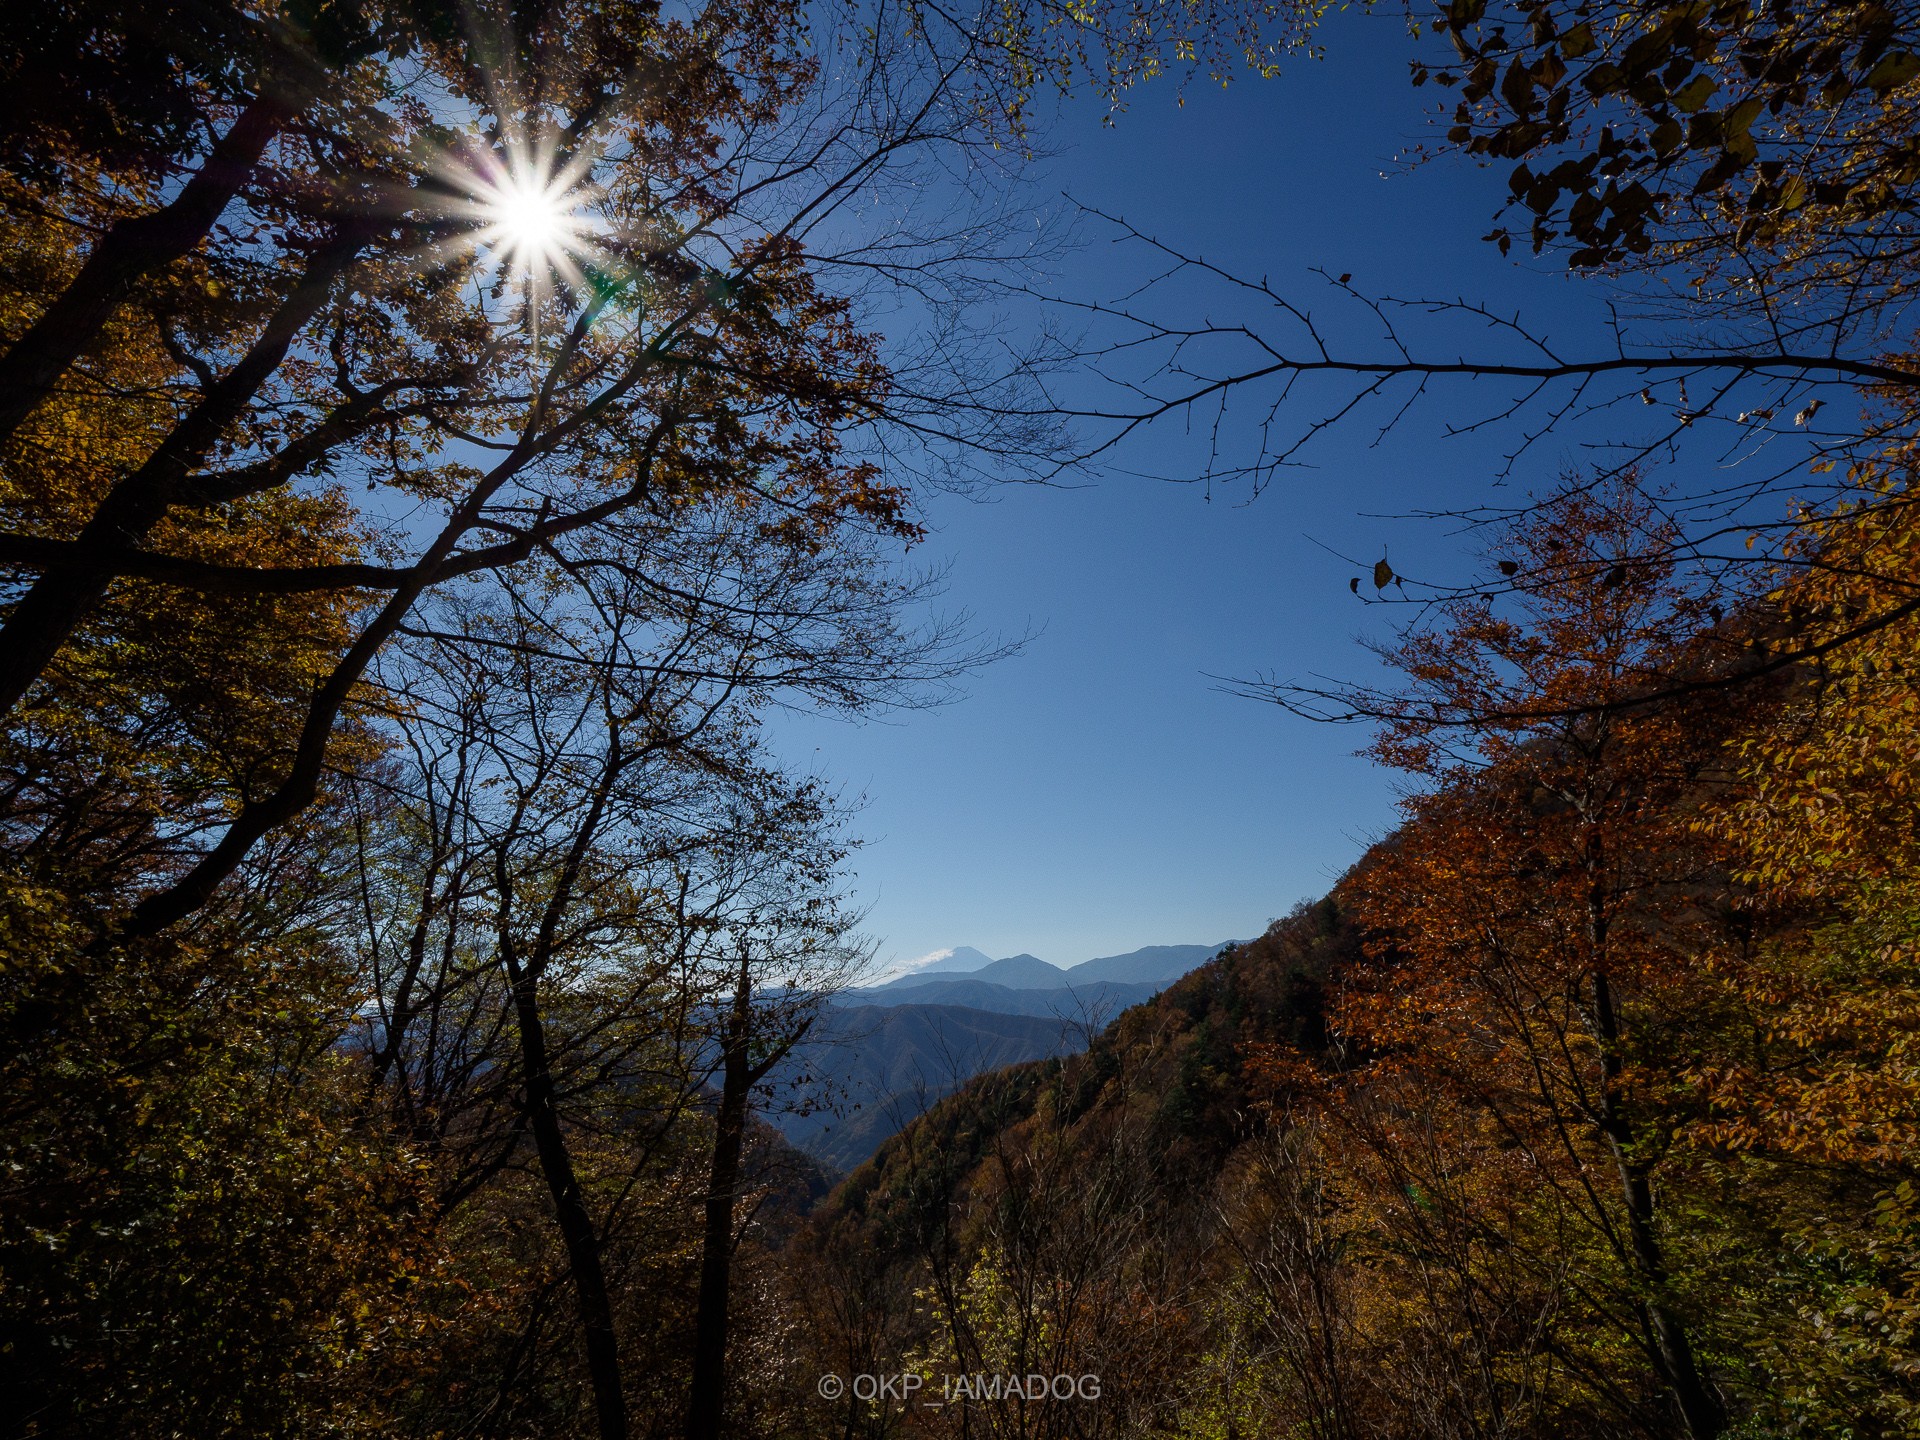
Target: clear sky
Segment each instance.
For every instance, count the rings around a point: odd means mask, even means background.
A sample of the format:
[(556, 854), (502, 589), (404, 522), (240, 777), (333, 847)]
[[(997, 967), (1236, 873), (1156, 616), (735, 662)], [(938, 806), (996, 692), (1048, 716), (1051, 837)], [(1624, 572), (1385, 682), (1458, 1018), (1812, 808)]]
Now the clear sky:
[[(952, 566), (947, 602), (991, 634), (1037, 633), (1022, 653), (974, 676), (962, 701), (880, 723), (797, 722), (781, 726), (782, 745), (863, 803), (856, 887), (883, 962), (966, 943), (998, 957), (1024, 950), (1061, 965), (1148, 945), (1250, 937), (1302, 898), (1319, 895), (1393, 820), (1394, 780), (1351, 754), (1366, 738), (1354, 729), (1320, 727), (1218, 690), (1210, 675), (1371, 676), (1377, 664), (1355, 638), (1383, 632), (1392, 615), (1354, 600), (1349, 555), (1460, 574), (1460, 543), (1443, 525), (1388, 517), (1504, 493), (1486, 489), (1499, 452), (1486, 442), (1443, 441), (1441, 409), (1427, 407), (1376, 447), (1366, 426), (1339, 431), (1258, 499), (1120, 472), (1191, 473), (1192, 451), (1174, 426), (1146, 436), (1085, 488), (1004, 487), (979, 500), (937, 495), (926, 506), (934, 531), (918, 559)], [(1397, 20), (1335, 17), (1326, 31), (1327, 58), (1293, 60), (1280, 79), (1214, 87), (1148, 85), (1110, 127), (1091, 104), (1068, 107), (1035, 191), (1074, 199), (1320, 305), (1329, 295), (1310, 272), (1319, 265), (1376, 294), (1466, 296), (1524, 310), (1564, 335), (1596, 325), (1595, 295), (1565, 279), (1556, 262), (1506, 261), (1479, 238), (1505, 189), (1504, 174), (1449, 159), (1406, 174), (1395, 158), (1423, 136), (1423, 112), (1441, 93), (1407, 84), (1408, 42)], [(1061, 293), (1108, 298), (1137, 275), (1138, 258), (1094, 231), (1053, 280)], [(1543, 449), (1528, 473), (1542, 484), (1573, 457), (1565, 447)], [(1359, 342), (1359, 318), (1329, 305), (1330, 325)], [(1210, 319), (1236, 318), (1215, 293)]]

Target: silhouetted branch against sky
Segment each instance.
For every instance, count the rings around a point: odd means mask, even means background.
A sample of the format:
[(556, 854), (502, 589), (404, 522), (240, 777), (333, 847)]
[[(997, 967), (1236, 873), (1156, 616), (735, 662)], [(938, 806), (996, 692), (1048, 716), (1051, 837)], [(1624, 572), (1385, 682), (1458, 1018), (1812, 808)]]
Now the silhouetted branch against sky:
[[(1608, 469), (1623, 472), (1713, 431), (1729, 454), (1783, 433), (1814, 443), (1818, 455), (1853, 453), (1901, 434), (1890, 422), (1861, 431), (1815, 424), (1836, 395), (1920, 389), (1920, 372), (1901, 357), (1843, 349), (1836, 334), (1773, 335), (1727, 344), (1724, 337), (1635, 337), (1632, 323), (1617, 312), (1610, 343), (1602, 350), (1564, 341), (1483, 299), (1371, 296), (1344, 274), (1320, 273), (1295, 291), (1233, 273), (1110, 216), (1095, 215), (1164, 265), (1132, 301), (1050, 296), (1046, 301), (1084, 320), (1088, 359), (1108, 393), (1094, 403), (1062, 404), (1061, 411), (1088, 428), (1080, 463), (1113, 457), (1145, 427), (1170, 423), (1216, 436), (1202, 480), (1249, 481), (1257, 494), (1322, 440), (1370, 444), (1420, 412), (1445, 437), (1510, 433), (1494, 482), (1518, 477), (1539, 443), (1578, 417), (1637, 405), (1651, 411), (1652, 424), (1619, 422)], [(1368, 327), (1378, 336), (1371, 346), (1352, 337)], [(1803, 473), (1805, 461), (1797, 455), (1782, 474)], [(1214, 287), (1195, 298), (1195, 278)]]

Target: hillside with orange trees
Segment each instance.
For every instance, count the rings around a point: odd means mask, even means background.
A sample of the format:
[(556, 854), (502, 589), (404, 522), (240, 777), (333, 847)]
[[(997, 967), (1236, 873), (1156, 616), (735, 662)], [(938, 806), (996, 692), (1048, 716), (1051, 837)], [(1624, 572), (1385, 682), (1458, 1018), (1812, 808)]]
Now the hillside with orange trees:
[(1444, 606), (1386, 650), (1402, 683), (1346, 697), (1375, 722), (1374, 754), (1416, 778), (1401, 823), (1333, 891), (1114, 1023), (1086, 1054), (980, 1080), (896, 1138), (832, 1197), (801, 1241), (812, 1367), (825, 1371), (1100, 1375), (1100, 1399), (900, 1408), (846, 1399), (844, 1418), (918, 1434), (1669, 1434), (1907, 1434), (1920, 1418), (1914, 1339), (1920, 1228), (1913, 1169), (1920, 1102), (1910, 836), (1896, 833), (1912, 759), (1905, 719), (1920, 672), (1894, 639), (1840, 662), (1769, 671), (1755, 656), (1890, 604), (1874, 577), (1902, 566), (1911, 527), (1878, 511), (1808, 529), (1824, 568), (1728, 615), (1657, 560), (1660, 517), (1629, 490), (1571, 486), (1500, 535), (1488, 559), (1521, 575), (1517, 600)]

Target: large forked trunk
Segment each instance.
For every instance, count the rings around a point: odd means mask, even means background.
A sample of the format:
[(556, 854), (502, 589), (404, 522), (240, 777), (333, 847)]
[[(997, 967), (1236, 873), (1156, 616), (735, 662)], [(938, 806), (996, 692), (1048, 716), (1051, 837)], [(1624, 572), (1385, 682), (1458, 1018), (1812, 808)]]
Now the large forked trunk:
[(508, 961), (525, 1075), (525, 1108), (568, 1257), (601, 1440), (626, 1440), (628, 1424), (611, 1303), (597, 1235), (572, 1163), (557, 1110), (543, 1024), (535, 989), (535, 975)]
[(747, 960), (742, 958), (722, 1044), (722, 1079), (708, 1186), (686, 1434), (687, 1440), (716, 1440), (720, 1433), (729, 1320), (729, 1295), (735, 1207), (739, 1181), (749, 1093), (753, 1078), (746, 1047), (751, 1023), (751, 983)]

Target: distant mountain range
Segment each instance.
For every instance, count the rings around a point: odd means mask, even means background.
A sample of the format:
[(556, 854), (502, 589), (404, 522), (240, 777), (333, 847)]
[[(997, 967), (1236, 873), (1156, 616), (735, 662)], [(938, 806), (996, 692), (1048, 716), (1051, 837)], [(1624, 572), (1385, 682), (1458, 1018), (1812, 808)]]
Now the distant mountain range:
[(907, 988), (924, 982), (930, 977), (959, 975), (1012, 988), (1041, 989), (1099, 981), (1168, 985), (1218, 953), (1228, 941), (1213, 945), (1154, 945), (1120, 955), (1100, 957), (1063, 969), (1025, 953), (994, 961), (976, 949), (965, 946), (939, 952), (909, 972), (874, 988)]
[[(980, 968), (966, 972), (945, 972), (939, 978), (947, 980), (963, 978), (1016, 988), (1053, 988), (1066, 983), (1066, 972), (1031, 955), (1024, 953), (991, 962)], [(926, 982), (930, 977), (926, 971), (911, 973), (889, 982), (887, 988), (905, 988)]]
[(838, 993), (804, 1046), (772, 1077), (787, 1103), (764, 1118), (798, 1148), (839, 1169), (850, 1170), (867, 1160), (883, 1141), (973, 1076), (1008, 1065), (1080, 1051), (1121, 1012), (1146, 1000), (1217, 954), (1225, 945), (1152, 946), (1062, 969), (1025, 953), (996, 960), (968, 946), (935, 953), (912, 971), (882, 984)]
[(1078, 1020), (1091, 1016), (1103, 1022), (1118, 1012), (1151, 997), (1165, 986), (1157, 983), (1129, 984), (1100, 981), (1038, 987), (1017, 987), (963, 974), (912, 978), (913, 984), (894, 983), (874, 989), (844, 991), (834, 997), (835, 1004), (888, 1007), (914, 1005), (961, 1006), (990, 1012)]

